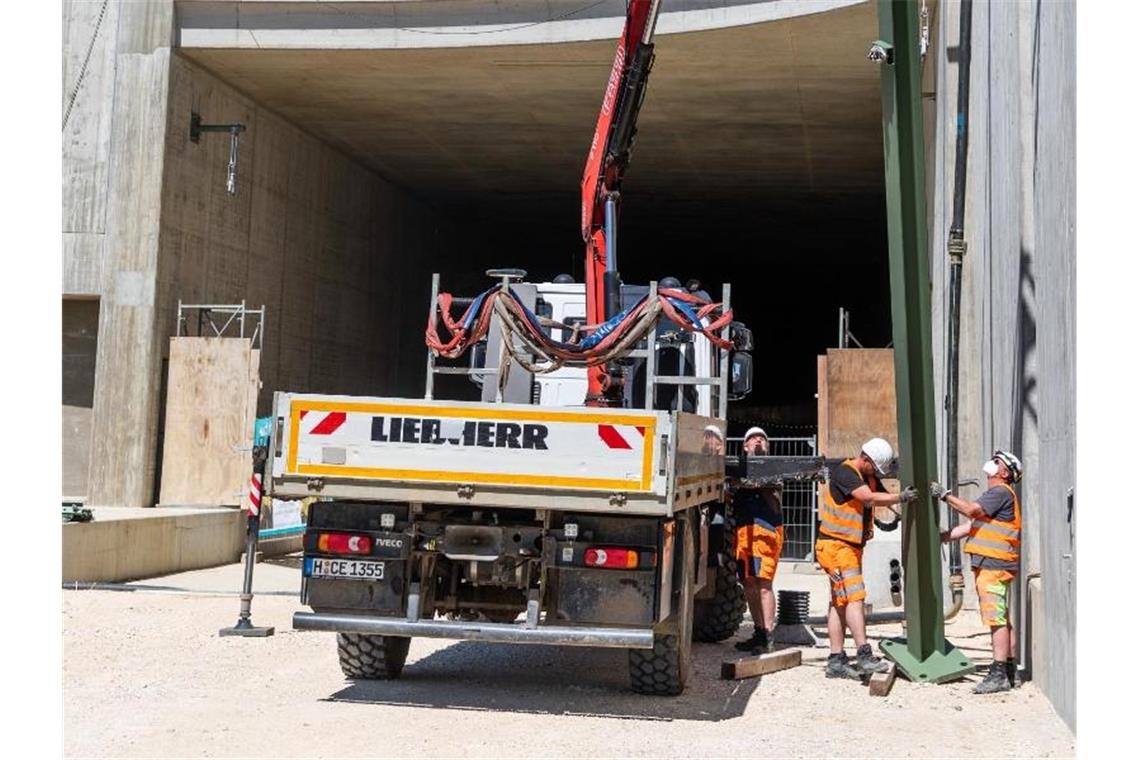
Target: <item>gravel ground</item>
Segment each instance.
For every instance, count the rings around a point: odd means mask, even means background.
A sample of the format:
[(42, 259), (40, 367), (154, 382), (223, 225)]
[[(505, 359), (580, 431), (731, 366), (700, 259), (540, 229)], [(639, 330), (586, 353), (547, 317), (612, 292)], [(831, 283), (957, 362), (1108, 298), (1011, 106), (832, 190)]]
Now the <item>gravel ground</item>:
[[(1014, 692), (982, 698), (969, 693), (979, 676), (940, 686), (913, 684), (900, 678), (888, 698), (874, 698), (857, 682), (826, 680), (822, 673), (826, 650), (806, 650), (802, 667), (737, 682), (719, 680), (720, 661), (734, 653), (728, 644), (694, 644), (694, 669), (688, 690), (679, 698), (644, 698), (627, 692), (625, 652), (414, 639), (403, 678), (395, 682), (348, 682), (339, 674), (333, 634), (294, 632), (289, 621), (297, 608), (297, 570), (288, 563), (259, 565), (253, 622), (277, 627), (269, 639), (218, 638), (218, 629), (235, 622), (237, 597), (207, 594), (235, 588), (240, 570), (235, 566), (137, 583), (137, 591), (68, 590), (64, 592), (64, 749), (67, 757), (494, 757), (513, 756), (598, 757), (970, 756), (1073, 757), (1074, 737), (1031, 682)], [(948, 637), (978, 663), (988, 662), (988, 636), (968, 610), (948, 630)], [(881, 625), (870, 630), (874, 639), (900, 634), (899, 626)], [(196, 589), (194, 593), (143, 590), (147, 585)]]

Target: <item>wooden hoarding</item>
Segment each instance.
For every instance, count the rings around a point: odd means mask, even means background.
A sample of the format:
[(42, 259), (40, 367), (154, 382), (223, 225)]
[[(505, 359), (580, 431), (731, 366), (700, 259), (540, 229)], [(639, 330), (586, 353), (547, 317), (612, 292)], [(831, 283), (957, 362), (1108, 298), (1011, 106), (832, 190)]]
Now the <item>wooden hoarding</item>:
[(160, 500), (163, 505), (240, 505), (250, 474), (252, 437), (258, 391), (260, 351), (252, 348), (249, 338), (226, 338), (177, 337), (171, 339)]

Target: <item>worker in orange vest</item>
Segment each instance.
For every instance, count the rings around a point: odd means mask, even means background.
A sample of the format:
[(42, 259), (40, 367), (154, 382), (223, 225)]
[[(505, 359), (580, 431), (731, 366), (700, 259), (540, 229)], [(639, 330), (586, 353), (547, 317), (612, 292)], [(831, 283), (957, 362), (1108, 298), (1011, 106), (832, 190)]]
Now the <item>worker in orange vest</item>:
[[(879, 480), (886, 475), (894, 458), (893, 448), (883, 438), (872, 438), (864, 444), (858, 456), (847, 460), (829, 472), (828, 482), (824, 486), (818, 512), (818, 539), (815, 546), (816, 560), (831, 580), (831, 598), (828, 613), (828, 631), (831, 650), (825, 672), (826, 677), (859, 679), (868, 674), (885, 671), (890, 665), (874, 655), (866, 637), (863, 601), (866, 597), (861, 564), (864, 544), (873, 536), (875, 524), (872, 508), (914, 501), (918, 495), (917, 489), (909, 487), (898, 494), (886, 493)], [(844, 647), (845, 630), (849, 629), (857, 647), (855, 664), (849, 663)]]
[[(752, 617), (754, 630), (752, 637), (736, 643), (734, 648), (754, 655), (773, 651), (774, 645), (771, 635), (775, 625), (775, 599), (773, 583), (783, 545), (784, 527), (781, 505), (782, 490), (779, 484), (760, 488), (741, 487), (733, 490), (732, 507), (736, 525), (735, 555), (743, 584), (745, 598)], [(752, 427), (745, 434), (742, 446), (745, 456), (741, 457), (741, 474), (747, 473), (746, 458), (752, 456), (767, 456), (769, 452), (769, 438), (761, 427)]]
[(1021, 510), (1019, 498), (1011, 485), (1022, 480), (1022, 466), (1020, 460), (1009, 451), (997, 450), (982, 468), (987, 477), (987, 490), (975, 501), (969, 502), (955, 495), (938, 483), (931, 483), (931, 493), (968, 519), (951, 530), (942, 532), (941, 537), (944, 542), (967, 538), (963, 549), (970, 557), (970, 563), (975, 577), (981, 617), (984, 624), (990, 627), (993, 661), (985, 678), (975, 689), (973, 693), (984, 694), (1007, 691), (1017, 683), (1016, 641), (1008, 612), (1010, 586), (1018, 571), (1021, 523)]

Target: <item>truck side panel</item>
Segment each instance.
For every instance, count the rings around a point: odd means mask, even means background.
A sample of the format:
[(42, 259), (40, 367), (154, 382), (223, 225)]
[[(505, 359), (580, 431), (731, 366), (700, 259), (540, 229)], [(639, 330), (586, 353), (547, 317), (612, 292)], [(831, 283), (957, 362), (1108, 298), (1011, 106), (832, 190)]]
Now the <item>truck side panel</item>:
[(410, 483), (438, 482), (621, 492), (664, 493), (665, 478), (654, 467), (661, 413), (637, 411), (552, 410), (523, 405), (492, 405), (389, 399), (355, 399), (285, 395), (276, 413), (282, 418), (286, 453), (274, 462), (274, 474)]
[[(714, 418), (674, 411), (673, 434), (676, 440), (670, 443), (672, 463), (668, 469), (671, 480), (669, 487), (671, 506), (675, 511), (723, 499), (724, 471), (724, 451), (723, 438), (725, 430), (725, 422)], [(721, 432), (719, 439), (708, 432), (709, 427), (714, 427)]]

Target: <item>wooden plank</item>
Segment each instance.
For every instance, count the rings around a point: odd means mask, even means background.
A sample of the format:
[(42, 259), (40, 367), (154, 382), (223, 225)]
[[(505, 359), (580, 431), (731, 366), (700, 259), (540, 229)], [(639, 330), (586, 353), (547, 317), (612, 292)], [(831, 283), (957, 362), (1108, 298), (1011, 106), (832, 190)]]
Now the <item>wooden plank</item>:
[(882, 673), (876, 673), (871, 676), (869, 680), (869, 695), (876, 696), (884, 697), (889, 695), (895, 681), (897, 669), (895, 663), (891, 662), (887, 671)]
[(250, 471), (250, 447), (259, 384), (258, 371), (260, 351), (252, 350), (248, 338), (171, 338), (160, 504), (181, 504), (239, 505), (244, 493)]
[(777, 652), (742, 658), (734, 660), (726, 660), (722, 662), (721, 675), (722, 679), (733, 680), (760, 676), (765, 674), (795, 667), (800, 665), (802, 660), (802, 651), (798, 649), (792, 649)]
[(892, 349), (828, 349), (826, 359), (826, 383), (820, 394), (821, 449), (826, 457), (845, 458), (858, 453), (862, 444), (871, 437), (883, 437), (898, 451), (895, 379)]

